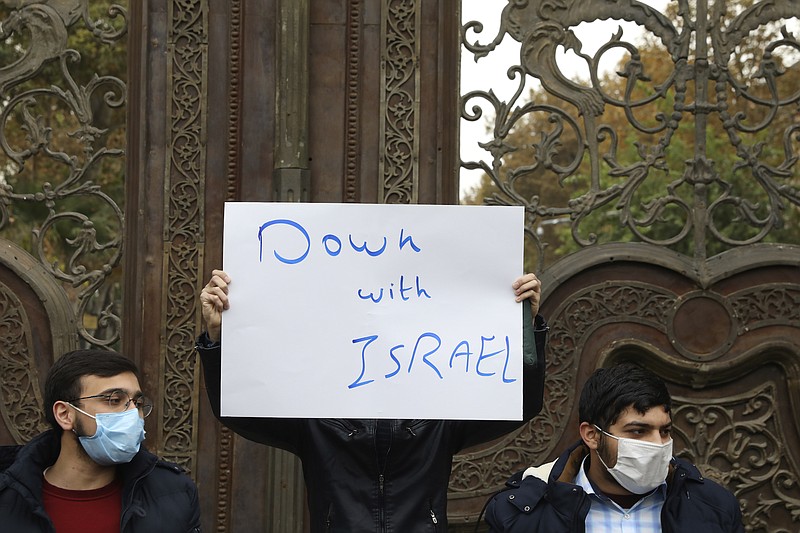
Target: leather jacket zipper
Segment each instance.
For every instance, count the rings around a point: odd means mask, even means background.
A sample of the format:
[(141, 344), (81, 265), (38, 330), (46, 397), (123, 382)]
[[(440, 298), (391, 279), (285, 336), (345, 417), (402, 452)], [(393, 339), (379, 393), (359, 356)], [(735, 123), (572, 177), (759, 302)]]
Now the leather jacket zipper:
[(385, 497), (384, 493), (385, 487), (385, 479), (383, 473), (380, 473), (378, 479), (379, 496), (378, 499), (379, 515), (380, 527), (380, 531), (386, 531), (386, 524)]
[(380, 531), (387, 531), (386, 517), (386, 497), (385, 474), (389, 456), (392, 445), (393, 430), (391, 421), (387, 420), (375, 420), (375, 438), (374, 442), (376, 458), (376, 464), (378, 472), (378, 506)]
[(329, 419), (331, 423), (340, 427), (346, 432), (348, 437), (352, 437), (358, 433), (359, 433), (359, 429), (355, 426), (343, 419)]
[(333, 504), (329, 504), (328, 510), (325, 521), (325, 530), (326, 532), (331, 530), (332, 521), (331, 518)]
[(424, 425), (430, 421), (423, 419), (416, 420), (416, 419), (409, 422), (404, 428), (410, 435), (412, 437), (417, 437), (416, 429)]
[(431, 521), (434, 527), (434, 531), (438, 531), (439, 530), (438, 525), (438, 519), (433, 509), (433, 507), (432, 502), (429, 502), (429, 510)]

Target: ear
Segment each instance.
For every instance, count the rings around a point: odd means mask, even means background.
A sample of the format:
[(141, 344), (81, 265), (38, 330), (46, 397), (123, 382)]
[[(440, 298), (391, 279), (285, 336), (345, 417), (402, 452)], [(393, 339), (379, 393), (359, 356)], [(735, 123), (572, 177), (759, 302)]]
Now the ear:
[(581, 438), (586, 446), (592, 450), (597, 450), (601, 437), (601, 433), (594, 425), (587, 422), (582, 422), (580, 425), (579, 430)]
[(64, 431), (71, 431), (74, 427), (75, 417), (76, 413), (65, 401), (56, 401), (53, 406), (53, 414), (56, 421)]

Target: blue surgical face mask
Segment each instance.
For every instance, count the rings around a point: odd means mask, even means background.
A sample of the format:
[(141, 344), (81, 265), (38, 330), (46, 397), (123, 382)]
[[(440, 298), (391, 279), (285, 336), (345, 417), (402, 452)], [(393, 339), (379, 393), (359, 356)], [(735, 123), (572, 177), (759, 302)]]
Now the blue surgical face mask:
[(79, 436), (80, 443), (91, 459), (97, 463), (105, 466), (130, 462), (139, 450), (141, 442), (145, 439), (144, 420), (139, 415), (139, 411), (134, 408), (122, 412), (102, 413), (93, 416), (70, 404), (76, 410), (96, 420), (97, 429), (93, 436)]

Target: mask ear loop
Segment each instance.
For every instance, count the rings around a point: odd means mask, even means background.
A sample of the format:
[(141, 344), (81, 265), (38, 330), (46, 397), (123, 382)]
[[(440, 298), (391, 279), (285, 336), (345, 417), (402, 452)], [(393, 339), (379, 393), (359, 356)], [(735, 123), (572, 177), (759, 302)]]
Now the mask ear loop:
[(619, 440), (619, 437), (613, 435), (605, 431), (595, 424), (592, 425), (602, 434), (615, 439), (615, 440)]
[[(597, 458), (600, 459), (600, 463), (604, 466), (606, 470), (611, 470), (603, 459), (603, 455), (600, 451), (600, 444), (598, 441), (597, 448)], [(598, 428), (596, 429), (600, 429), (600, 437), (602, 440), (604, 431), (602, 429)]]
[[(96, 420), (96, 416), (90, 415), (90, 414), (75, 406), (72, 403), (68, 402), (64, 402), (68, 405), (77, 411), (91, 418)], [(78, 424), (75, 424), (72, 429), (72, 432), (78, 437), (90, 437), (87, 435), (82, 435), (78, 434), (75, 426)]]
[[(595, 424), (592, 425), (599, 431), (601, 435), (601, 439), (606, 436), (619, 440), (619, 438), (606, 432), (599, 427)], [(597, 456), (604, 467), (609, 471), (611, 470), (606, 463), (605, 463), (599, 450), (600, 446), (598, 442)]]

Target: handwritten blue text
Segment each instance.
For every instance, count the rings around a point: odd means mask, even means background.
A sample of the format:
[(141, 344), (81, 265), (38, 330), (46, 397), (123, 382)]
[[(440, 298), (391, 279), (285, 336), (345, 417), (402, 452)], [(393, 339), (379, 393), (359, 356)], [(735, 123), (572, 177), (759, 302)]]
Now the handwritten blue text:
[[(261, 225), (258, 230), (259, 250), (259, 262), (263, 262), (263, 251), (268, 228), (283, 227), (290, 230), (297, 240), (294, 245), (302, 250), (293, 257), (280, 253), (277, 243), (273, 249), (273, 254), (278, 261), (287, 264), (297, 264), (306, 259), (311, 249), (312, 240), (307, 230), (298, 222), (288, 219), (273, 219)], [(385, 235), (376, 242), (354, 242), (352, 234), (348, 234), (345, 245), (339, 236), (330, 233), (325, 235), (320, 239), (320, 243), (325, 253), (332, 257), (336, 257), (345, 249), (350, 249), (357, 253), (362, 253), (372, 257), (377, 257), (387, 251), (389, 240)], [(397, 247), (401, 252), (405, 248), (419, 254), (422, 249), (416, 245), (411, 235), (405, 235), (405, 228), (400, 228)], [(292, 250), (292, 245), (286, 247)], [(282, 244), (291, 244), (283, 241)]]
[(480, 377), (499, 379), (504, 383), (514, 383), (517, 378), (508, 377), (510, 353), (509, 336), (497, 340), (495, 336), (481, 336), (477, 352), (473, 351), (468, 340), (460, 340), (454, 344), (444, 343), (440, 336), (433, 332), (422, 332), (414, 342), (413, 347), (402, 344), (395, 344), (384, 353), (372, 345), (380, 338), (376, 333), (351, 340), (354, 345), (361, 345), (360, 356), (360, 374), (347, 388), (352, 389), (370, 384), (378, 380), (389, 380), (405, 374), (428, 372), (443, 380), (446, 374), (462, 368), (465, 373), (473, 372)]

